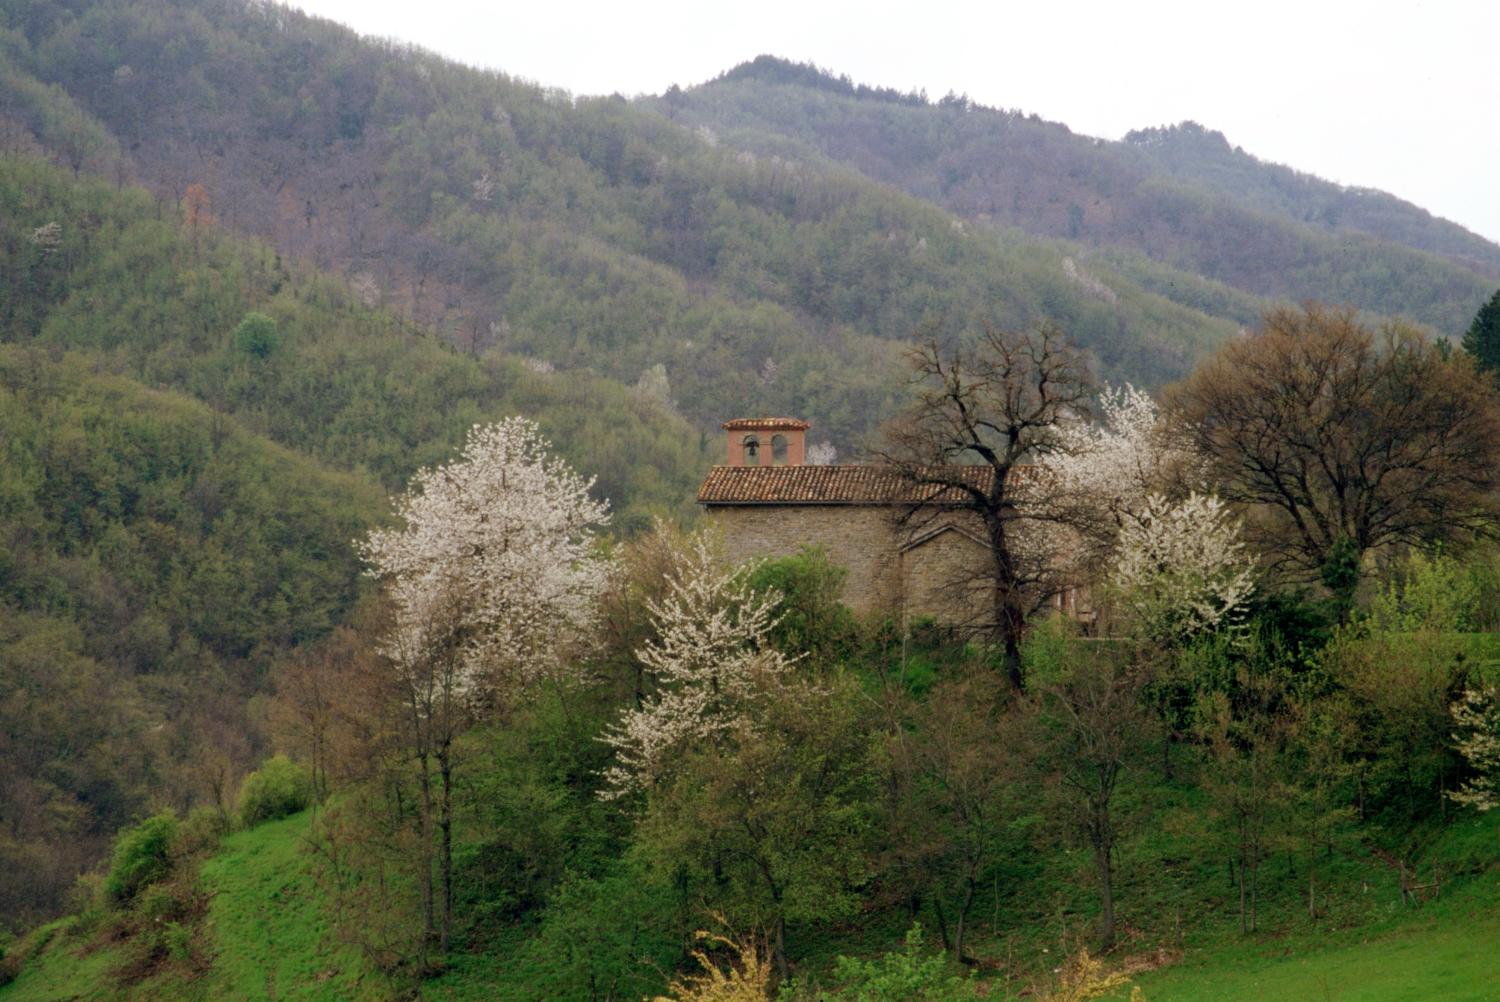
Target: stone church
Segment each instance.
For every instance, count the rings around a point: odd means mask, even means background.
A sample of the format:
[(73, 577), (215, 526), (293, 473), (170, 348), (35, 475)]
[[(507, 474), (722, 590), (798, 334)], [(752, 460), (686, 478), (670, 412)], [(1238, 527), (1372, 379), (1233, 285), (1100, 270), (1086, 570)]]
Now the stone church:
[[(790, 418), (734, 419), (722, 425), (728, 436), (727, 465), (715, 466), (701, 485), (697, 499), (722, 535), (729, 557), (736, 561), (793, 554), (804, 546), (821, 546), (832, 563), (848, 570), (842, 601), (860, 615), (890, 615), (904, 624), (924, 615), (952, 625), (985, 626), (992, 617), (982, 578), (989, 551), (974, 516), (946, 507), (941, 496), (918, 497), (917, 490), (931, 494), (934, 488), (914, 486), (891, 468), (874, 465), (806, 465), (807, 422)], [(978, 482), (994, 475), (988, 466), (964, 468)]]

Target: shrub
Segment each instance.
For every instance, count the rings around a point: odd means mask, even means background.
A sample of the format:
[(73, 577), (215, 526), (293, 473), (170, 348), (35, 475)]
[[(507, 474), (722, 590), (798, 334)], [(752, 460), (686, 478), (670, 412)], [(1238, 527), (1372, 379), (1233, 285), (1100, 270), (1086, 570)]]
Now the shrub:
[(105, 877), (95, 873), (83, 873), (78, 876), (65, 899), (66, 908), (77, 918), (76, 930), (85, 933), (95, 930), (107, 916), (110, 900)]
[(233, 333), (233, 343), (237, 350), (258, 359), (268, 358), (280, 346), (281, 338), (275, 319), (258, 312), (250, 312), (245, 315)]
[(914, 1002), (921, 999), (936, 1002), (976, 998), (973, 979), (949, 974), (947, 960), (942, 952), (929, 953), (925, 952), (921, 925), (914, 925), (906, 936), (903, 950), (890, 952), (873, 961), (847, 957), (838, 957), (835, 976), (844, 986), (833, 998), (855, 1002)]
[(307, 808), (312, 801), (312, 783), (309, 771), (283, 755), (276, 755), (269, 759), (256, 771), (247, 776), (240, 791), (239, 812), (242, 825), (248, 828), (263, 822), (282, 818)]
[(135, 827), (126, 829), (117, 838), (110, 870), (106, 878), (106, 888), (112, 899), (118, 902), (130, 901), (143, 888), (167, 876), (172, 868), (171, 848), (178, 834), (178, 821), (173, 811), (167, 810), (148, 818)]
[(755, 567), (749, 579), (752, 588), (761, 592), (775, 590), (782, 596), (777, 626), (772, 632), (773, 639), (779, 648), (789, 653), (807, 653), (816, 665), (843, 662), (857, 651), (859, 640), (858, 624), (853, 614), (839, 599), (847, 571), (830, 563), (822, 548), (804, 546), (796, 554), (764, 561)]
[(186, 910), (186, 904), (182, 899), (177, 888), (170, 885), (156, 884), (142, 889), (135, 902), (135, 912), (146, 926), (155, 926), (181, 918)]
[(203, 805), (191, 809), (180, 825), (177, 839), (173, 847), (173, 854), (179, 858), (183, 858), (210, 854), (217, 848), (223, 835), (227, 834), (230, 826), (229, 820), (220, 809)]

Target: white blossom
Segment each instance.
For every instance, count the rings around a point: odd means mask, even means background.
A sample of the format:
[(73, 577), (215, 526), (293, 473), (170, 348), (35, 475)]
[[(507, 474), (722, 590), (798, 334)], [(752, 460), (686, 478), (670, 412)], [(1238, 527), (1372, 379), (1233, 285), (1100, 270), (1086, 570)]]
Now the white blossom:
[(374, 308), (379, 304), (382, 294), (380, 286), (374, 275), (366, 271), (362, 271), (353, 275), (350, 280), (351, 289), (359, 303), (367, 308)]
[(402, 527), (372, 531), (359, 547), (372, 575), (387, 580), (397, 619), (383, 651), (400, 664), (454, 650), (460, 690), (476, 696), (500, 685), (526, 685), (554, 667), (561, 642), (590, 626), (606, 576), (605, 562), (596, 549), (593, 530), (607, 521), (607, 505), (588, 496), (593, 481), (585, 481), (562, 461), (551, 457), (535, 423), (515, 416), (495, 424), (473, 427), (460, 458), (447, 465), (420, 471), (396, 505)]
[(616, 750), (617, 760), (604, 774), (606, 787), (600, 796), (608, 800), (649, 786), (665, 772), (673, 755), (691, 743), (710, 742), (745, 722), (757, 692), (779, 680), (793, 662), (771, 644), (769, 635), (778, 621), (779, 593), (754, 593), (747, 582), (746, 568), (730, 569), (720, 566), (705, 538), (700, 534), (679, 560), (664, 599), (647, 603), (658, 637), (637, 651), (637, 657), (653, 676), (658, 689), (607, 731), (604, 740)]
[(658, 363), (643, 371), (634, 388), (636, 398), (669, 414), (676, 414), (675, 404), (672, 399), (670, 381), (664, 364)]
[(483, 203), (489, 202), (493, 196), (497, 186), (488, 172), (483, 172), (481, 176), (473, 181), (472, 186), (473, 196), (476, 201)]
[(829, 441), (825, 440), (807, 447), (806, 454), (806, 461), (808, 465), (833, 465), (837, 460), (837, 448)]
[(1191, 481), (1200, 478), (1201, 463), (1187, 443), (1164, 427), (1157, 404), (1148, 393), (1128, 385), (1106, 389), (1099, 404), (1103, 419), (1098, 425), (1077, 421), (1064, 427), (1056, 451), (1044, 461), (1046, 490), (1094, 507), (1106, 521), (1121, 525), (1131, 513), (1143, 510), (1148, 495), (1160, 490), (1168, 479), (1185, 476)]
[(1175, 504), (1159, 493), (1148, 495), (1142, 508), (1122, 524), (1109, 581), (1143, 634), (1156, 639), (1175, 639), (1222, 624), (1247, 601), (1254, 587), (1253, 563), (1239, 537), (1240, 525), (1219, 498), (1194, 492)]
[(1099, 300), (1110, 303), (1115, 303), (1118, 297), (1115, 291), (1089, 273), (1079, 268), (1072, 257), (1063, 257), (1062, 267), (1065, 275), (1090, 295)]
[(1457, 790), (1447, 792), (1447, 796), (1452, 800), (1484, 812), (1500, 806), (1500, 691), (1489, 687), (1465, 692), (1450, 708), (1457, 729), (1453, 735), (1455, 748), (1475, 774)]
[(61, 246), (63, 234), (61, 225), (55, 221), (51, 221), (34, 229), (29, 238), (31, 243), (39, 248), (44, 255), (55, 251)]

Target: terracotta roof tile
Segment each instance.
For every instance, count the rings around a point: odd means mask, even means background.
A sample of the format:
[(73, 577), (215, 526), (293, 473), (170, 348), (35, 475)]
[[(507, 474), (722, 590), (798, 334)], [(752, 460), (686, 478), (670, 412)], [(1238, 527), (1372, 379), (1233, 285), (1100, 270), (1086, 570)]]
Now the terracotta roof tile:
[[(962, 499), (956, 488), (912, 483), (894, 467), (874, 465), (803, 465), (799, 466), (716, 466), (709, 472), (698, 492), (698, 503), (708, 505), (765, 504), (850, 504), (891, 505), (920, 503), (953, 503)], [(987, 466), (957, 466), (942, 468), (942, 477), (962, 476), (964, 481), (986, 488), (993, 483), (993, 470)]]
[(732, 431), (739, 430), (808, 430), (811, 426), (809, 422), (795, 418), (781, 417), (765, 417), (761, 418), (743, 418), (733, 419), (722, 424), (721, 428)]

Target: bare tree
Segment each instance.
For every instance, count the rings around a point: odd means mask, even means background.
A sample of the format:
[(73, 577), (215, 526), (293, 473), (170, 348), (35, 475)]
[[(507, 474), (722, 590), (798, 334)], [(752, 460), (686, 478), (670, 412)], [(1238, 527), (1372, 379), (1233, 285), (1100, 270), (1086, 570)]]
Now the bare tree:
[(1308, 578), (1320, 575), (1346, 602), (1353, 592), (1362, 555), (1380, 545), (1472, 537), (1496, 528), (1495, 486), (1500, 485), (1500, 412), (1494, 392), (1467, 358), (1409, 328), (1391, 324), (1377, 333), (1361, 324), (1353, 310), (1312, 306), (1268, 312), (1260, 333), (1229, 343), (1170, 394), (1169, 405), (1209, 463), (1209, 473), (1225, 498), (1252, 506), (1252, 540), (1281, 566)]
[(1024, 687), (1020, 647), (1026, 620), (1066, 585), (1045, 530), (1054, 520), (1036, 491), (1025, 490), (1026, 465), (1066, 446), (1065, 425), (1087, 414), (1097, 387), (1083, 356), (1070, 347), (1058, 327), (1046, 323), (1026, 332), (988, 329), (970, 344), (949, 349), (930, 339), (911, 351), (917, 402), (887, 430), (889, 449), (882, 454), (912, 488), (912, 501), (904, 520), (919, 532), (923, 523), (950, 517), (954, 511), (969, 513), (983, 532), (987, 560), (977, 575), (989, 597), (990, 625), (1003, 648), (1005, 672), (1016, 690)]

